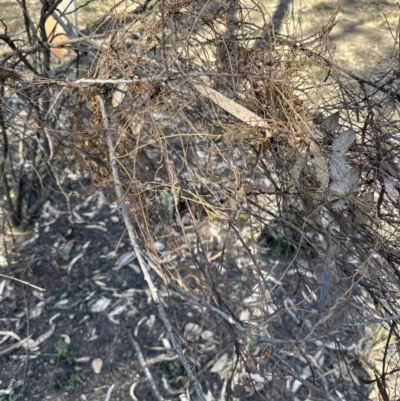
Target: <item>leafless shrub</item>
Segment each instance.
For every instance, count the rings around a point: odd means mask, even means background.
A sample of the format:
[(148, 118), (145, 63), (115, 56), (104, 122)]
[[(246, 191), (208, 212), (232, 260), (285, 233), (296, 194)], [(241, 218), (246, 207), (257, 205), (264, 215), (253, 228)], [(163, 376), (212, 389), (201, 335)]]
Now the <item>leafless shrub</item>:
[[(276, 35), (267, 13), (256, 0), (248, 9), (238, 2), (189, 1), (145, 3), (135, 10), (118, 7), (94, 25), (91, 36), (80, 35), (75, 39), (50, 46), (71, 46), (79, 56), (57, 67), (50, 64), (50, 47), (41, 36), (21, 45), (6, 34), (0, 37), (13, 51), (3, 59), (0, 67), (3, 201), (16, 226), (23, 221), (21, 192), (28, 198), (25, 214), (29, 220), (34, 214), (30, 208), (41, 203), (30, 201), (37, 188), (43, 188), (44, 200), (62, 180), (62, 171), (56, 167), (62, 153), (83, 177), (87, 172), (114, 200), (107, 134), (116, 142), (113, 151), (124, 196), (147, 262), (158, 272), (172, 296), (183, 297), (211, 328), (218, 344), (229, 338), (235, 350), (229, 372), (214, 367), (221, 377), (221, 391), (238, 398), (255, 392), (269, 399), (368, 399), (371, 384), (383, 400), (397, 395), (395, 345), (398, 339), (399, 239), (399, 77), (397, 60), (363, 79), (335, 65), (328, 37), (336, 16), (310, 38)], [(364, 333), (369, 321), (390, 328), (389, 334), (377, 343), (385, 344), (383, 362), (365, 358), (377, 332)], [(78, 63), (84, 53), (91, 63), (86, 73)], [(39, 24), (43, 24), (51, 3), (44, 3)], [(365, 343), (352, 348), (353, 338), (365, 337)], [(248, 17), (256, 15), (262, 23), (255, 25)], [(99, 98), (104, 101), (106, 117), (100, 110)]]

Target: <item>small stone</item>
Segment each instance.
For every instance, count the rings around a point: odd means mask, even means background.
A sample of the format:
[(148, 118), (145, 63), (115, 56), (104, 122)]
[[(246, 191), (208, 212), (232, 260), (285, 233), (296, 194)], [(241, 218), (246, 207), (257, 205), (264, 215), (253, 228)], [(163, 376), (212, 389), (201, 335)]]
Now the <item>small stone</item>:
[(114, 224), (115, 222), (115, 224), (119, 222), (120, 220), (118, 216), (111, 216), (110, 219)]
[(100, 374), (101, 370), (102, 370), (103, 362), (100, 358), (94, 358), (92, 362), (92, 368), (95, 374)]

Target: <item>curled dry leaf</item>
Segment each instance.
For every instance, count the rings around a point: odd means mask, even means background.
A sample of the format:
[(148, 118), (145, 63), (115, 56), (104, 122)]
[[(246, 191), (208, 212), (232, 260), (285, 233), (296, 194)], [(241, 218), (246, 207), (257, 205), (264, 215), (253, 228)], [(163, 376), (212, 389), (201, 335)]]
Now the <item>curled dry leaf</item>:
[(68, 273), (69, 275), (71, 271), (73, 266), (75, 265), (78, 260), (84, 256), (84, 255), (85, 254), (81, 253), (77, 255), (72, 259), (67, 268)]
[(197, 339), (201, 333), (202, 331), (201, 327), (197, 324), (189, 322), (189, 323), (186, 324), (184, 328), (184, 335), (188, 338), (193, 339)]
[(68, 262), (70, 258), (70, 254), (72, 249), (74, 245), (74, 241), (72, 240), (70, 240), (60, 247), (59, 251), (58, 253), (60, 257), (64, 262)]
[(154, 325), (156, 321), (156, 317), (153, 313), (147, 320), (145, 324), (151, 329)]
[(101, 297), (101, 298), (91, 305), (90, 308), (91, 312), (96, 313), (102, 312), (105, 311), (110, 304), (111, 302), (111, 300), (104, 297)]
[(139, 383), (138, 381), (134, 382), (130, 387), (129, 394), (132, 400), (137, 401), (139, 401), (137, 397), (135, 396), (135, 392), (134, 394), (135, 389)]
[(92, 362), (92, 368), (95, 374), (100, 374), (103, 366), (103, 362), (102, 359), (98, 358), (94, 358)]
[(116, 265), (112, 268), (112, 270), (117, 271), (119, 270), (126, 265), (136, 258), (136, 255), (134, 251), (129, 251), (121, 255), (121, 256), (118, 260)]
[(66, 309), (68, 307), (69, 301), (68, 299), (61, 299), (60, 301), (56, 302), (53, 306), (54, 309)]
[(29, 311), (29, 318), (32, 319), (39, 317), (42, 313), (46, 302), (42, 301)]
[(166, 338), (162, 338), (162, 341), (164, 348), (168, 349), (172, 349), (172, 347), (170, 341)]
[(152, 358), (147, 358), (145, 362), (146, 362), (147, 365), (150, 365), (159, 364), (163, 362), (176, 360), (176, 359), (180, 358), (176, 355), (170, 356), (169, 354), (165, 353), (160, 353), (162, 354), (158, 354), (156, 357)]
[(219, 374), (221, 378), (227, 378), (230, 376), (230, 372), (228, 361), (228, 353), (223, 353), (225, 354), (221, 355), (211, 368), (210, 371), (211, 373), (215, 373)]
[(56, 326), (54, 322), (55, 319), (61, 315), (59, 313), (55, 315), (50, 319), (49, 318), (49, 323), (51, 328), (46, 332), (39, 336), (36, 340), (30, 339), (29, 338), (26, 344), (26, 347), (32, 351), (37, 350), (39, 345), (45, 341), (50, 337), (51, 337), (55, 330)]
[(113, 317), (119, 315), (122, 313), (127, 309), (127, 305), (120, 305), (115, 308), (109, 313), (108, 312), (108, 317), (111, 322), (118, 325), (121, 323)]
[(65, 334), (61, 334), (60, 336), (63, 340), (65, 344), (69, 345), (71, 344), (71, 340), (69, 335)]
[(113, 384), (108, 388), (106, 396), (105, 401), (110, 401), (111, 399), (112, 392), (114, 388), (114, 384)]

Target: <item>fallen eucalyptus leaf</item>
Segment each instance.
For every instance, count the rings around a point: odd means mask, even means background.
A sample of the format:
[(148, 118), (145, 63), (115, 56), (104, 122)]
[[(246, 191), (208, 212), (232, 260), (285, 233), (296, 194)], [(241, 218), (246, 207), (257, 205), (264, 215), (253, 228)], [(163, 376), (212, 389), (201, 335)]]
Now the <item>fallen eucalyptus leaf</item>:
[[(210, 87), (194, 84), (194, 86), (199, 93), (204, 96), (207, 97), (219, 106), (229, 113), (251, 126), (262, 128), (269, 128), (270, 126), (265, 120), (246, 108), (237, 103), (211, 88)], [(271, 136), (271, 133), (267, 133), (267, 137)]]
[(118, 106), (123, 102), (127, 95), (128, 91), (128, 84), (124, 83), (120, 84), (118, 84), (116, 89), (113, 94), (112, 99), (112, 107), (114, 107), (114, 108)]
[(121, 269), (124, 266), (128, 264), (137, 257), (134, 251), (127, 251), (129, 252), (126, 252), (118, 259), (117, 263), (112, 269), (112, 270), (117, 271)]
[(41, 314), (45, 305), (45, 302), (43, 301), (41, 302), (29, 311), (29, 318), (32, 319), (39, 317)]
[(111, 302), (111, 300), (104, 297), (101, 297), (101, 298), (91, 305), (90, 308), (91, 312), (96, 313), (102, 312), (105, 311), (110, 304)]
[(171, 344), (169, 340), (165, 338), (162, 338), (162, 341), (164, 348), (168, 349), (172, 349), (172, 348)]
[(330, 173), (331, 178), (334, 182), (338, 182), (342, 181), (348, 170), (348, 169), (344, 155), (336, 156), (334, 159), (332, 154), (331, 158)]
[(189, 323), (186, 324), (184, 328), (184, 334), (187, 338), (192, 339), (197, 339), (201, 333), (202, 332), (201, 328), (198, 324), (189, 322)]
[(347, 152), (354, 141), (355, 141), (356, 137), (355, 132), (351, 129), (348, 130), (340, 134), (334, 141), (332, 145), (332, 150), (334, 153), (343, 155)]
[(341, 195), (347, 195), (352, 192), (352, 191), (358, 182), (360, 178), (360, 170), (357, 168), (349, 168), (345, 173), (340, 180), (334, 180), (329, 187), (331, 191), (335, 192)]
[(226, 353), (224, 353), (214, 364), (211, 368), (210, 371), (212, 373), (218, 373), (222, 377), (224, 376), (224, 372), (226, 372), (229, 370), (228, 367), (228, 354)]

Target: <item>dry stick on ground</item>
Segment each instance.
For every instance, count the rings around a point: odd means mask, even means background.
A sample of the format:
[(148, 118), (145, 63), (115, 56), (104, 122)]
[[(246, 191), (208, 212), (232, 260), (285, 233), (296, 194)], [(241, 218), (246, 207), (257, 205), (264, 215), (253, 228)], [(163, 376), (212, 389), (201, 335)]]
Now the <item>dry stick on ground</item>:
[(175, 336), (174, 329), (167, 315), (159, 297), (158, 291), (153, 282), (147, 269), (147, 265), (145, 261), (134, 230), (124, 198), (124, 195), (118, 172), (118, 163), (114, 151), (114, 140), (108, 123), (108, 119), (103, 99), (98, 94), (97, 100), (102, 117), (105, 130), (106, 130), (108, 148), (109, 152), (111, 168), (114, 181), (115, 191), (124, 221), (126, 227), (128, 232), (131, 244), (136, 254), (139, 264), (152, 296), (153, 300), (156, 305), (160, 315), (172, 341), (174, 350), (178, 355), (188, 375), (190, 381), (197, 395), (201, 401), (207, 401), (187, 359), (184, 355)]
[(158, 401), (165, 401), (165, 398), (161, 396), (155, 383), (151, 373), (146, 363), (142, 353), (139, 345), (135, 340), (132, 334), (129, 332), (128, 334), (131, 342), (137, 354), (137, 356), (139, 363), (143, 370), (150, 384), (153, 394)]
[(12, 281), (15, 281), (31, 287), (41, 292), (45, 292), (46, 291), (45, 289), (34, 285), (26, 281), (21, 280), (14, 277), (8, 276), (9, 275), (0, 274), (0, 278), (1, 277), (8, 279)]
[(334, 261), (334, 247), (332, 243), (331, 224), (328, 227), (327, 245), (326, 256), (324, 266), (324, 275), (320, 295), (317, 318), (317, 323), (320, 321), (321, 315), (324, 311), (330, 292), (332, 285), (332, 273)]
[(110, 401), (112, 392), (114, 387), (114, 384), (112, 384), (109, 388), (106, 395), (105, 401)]

